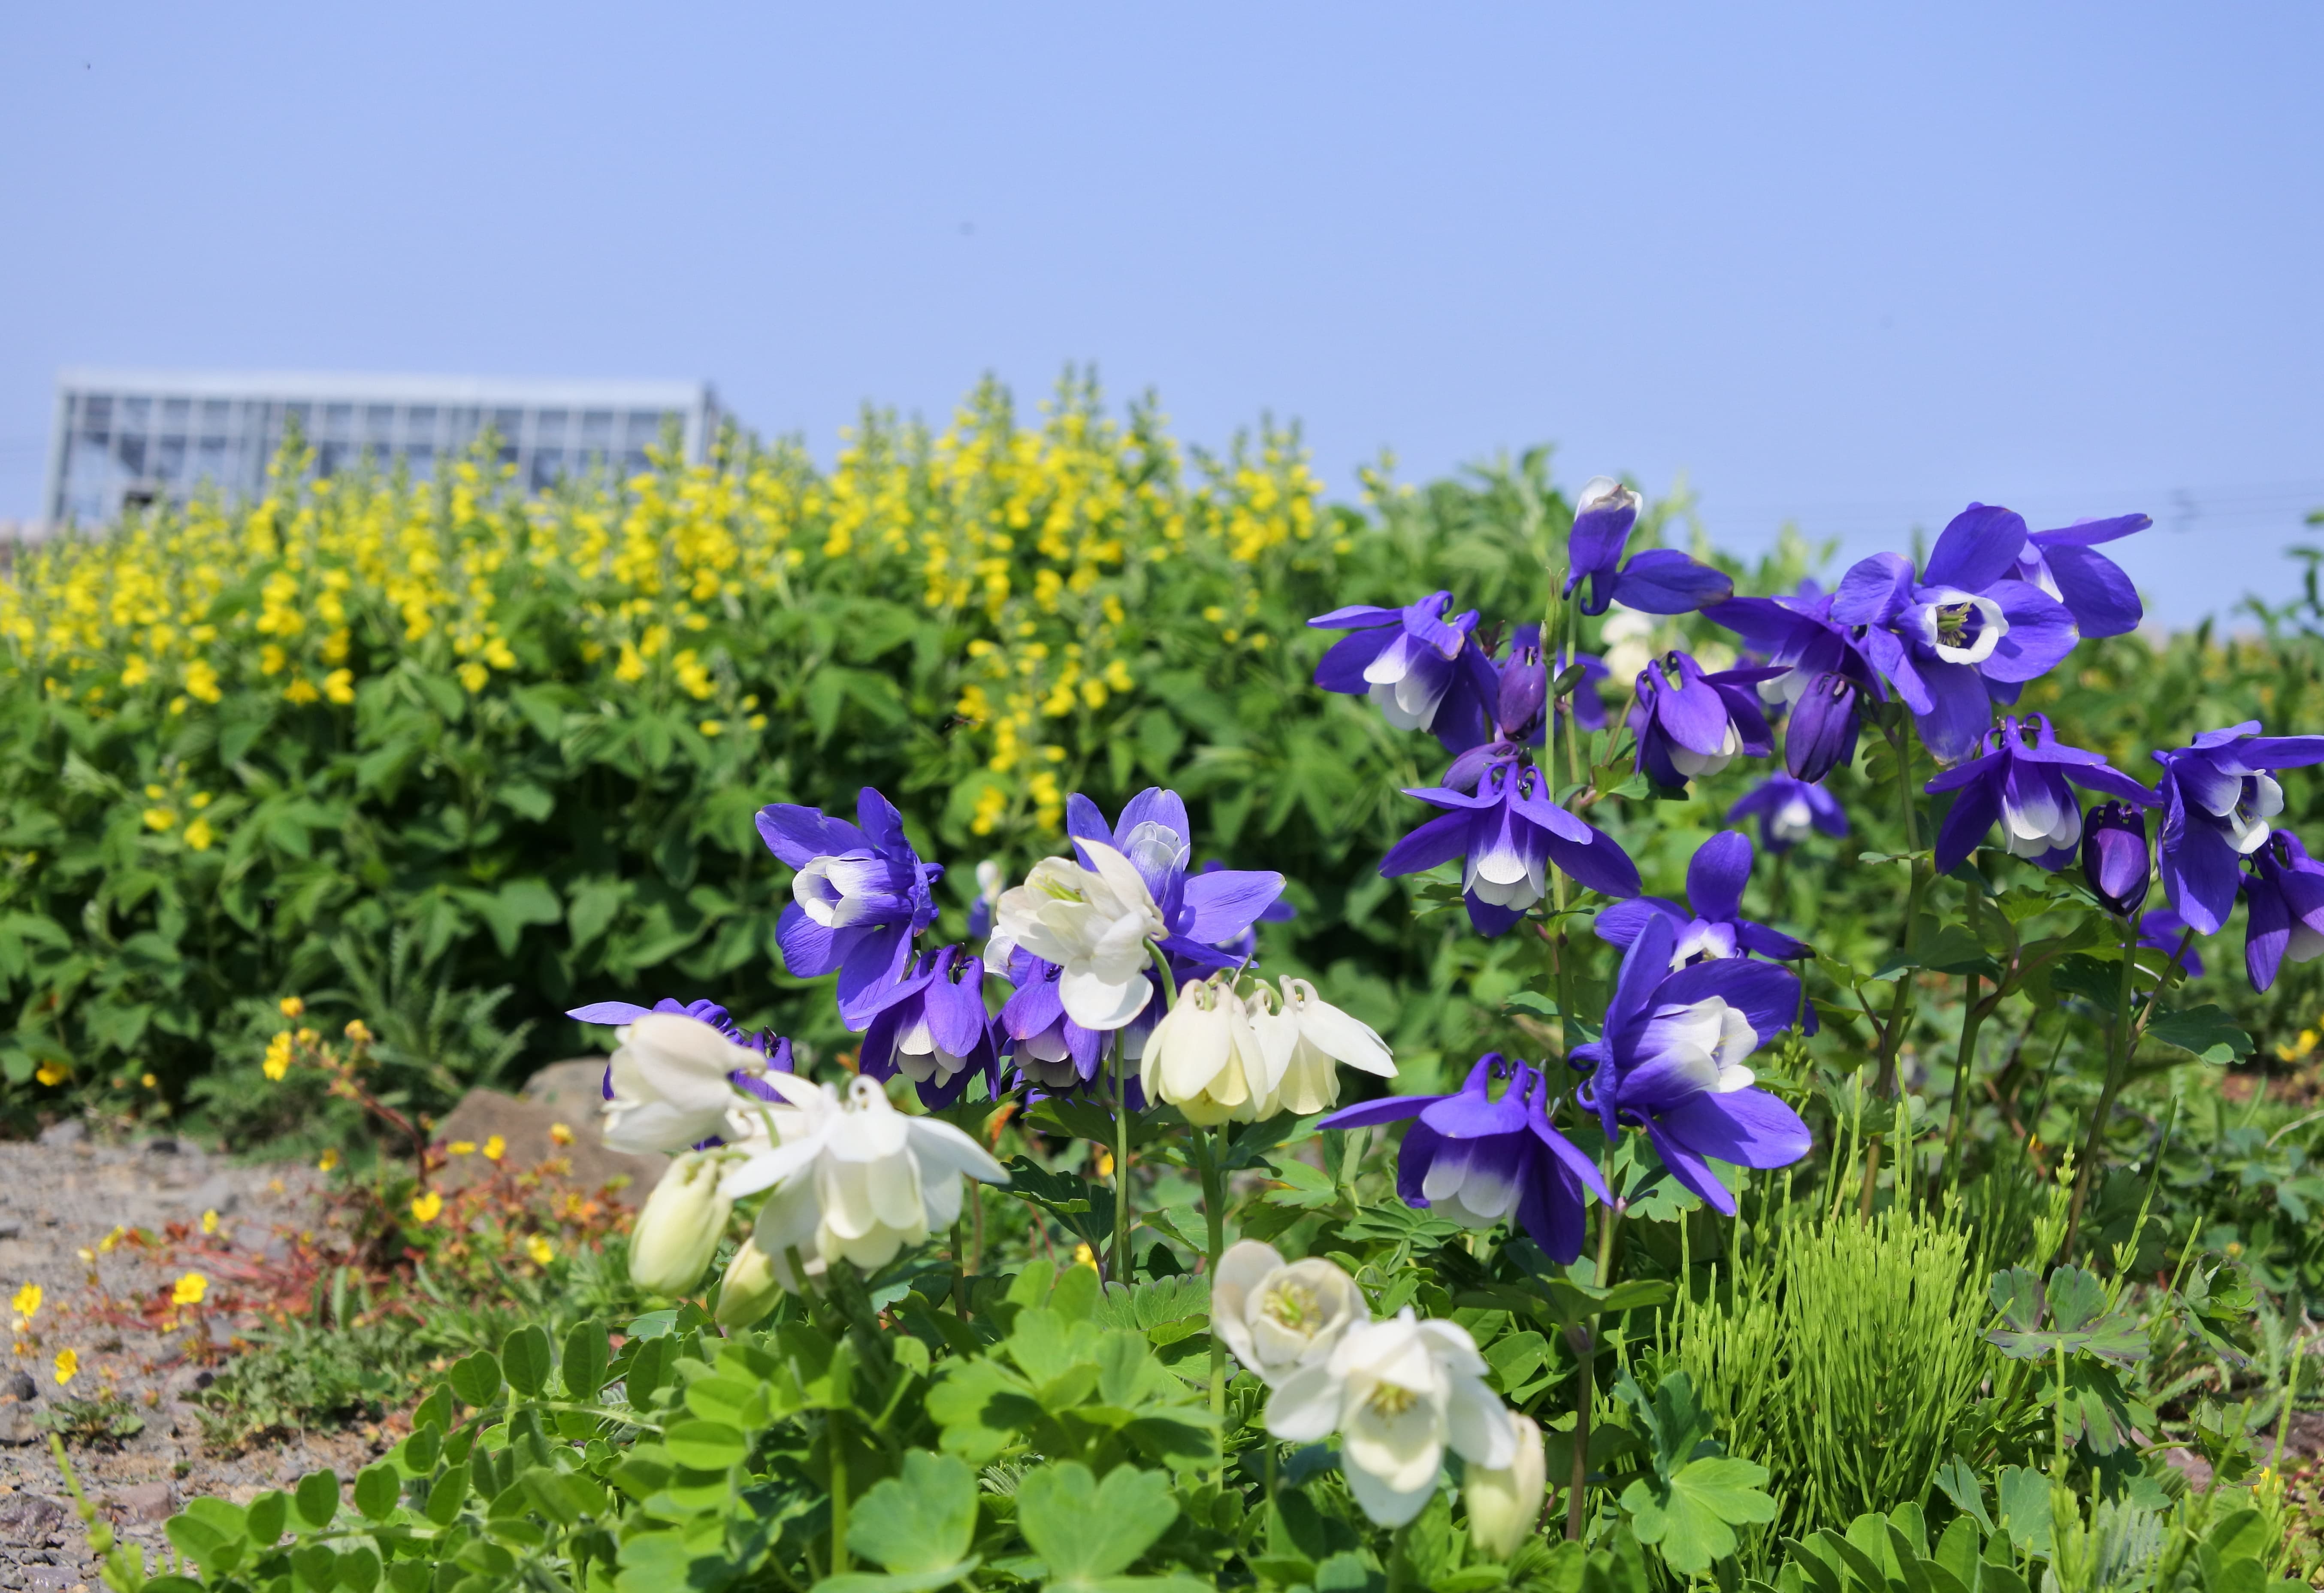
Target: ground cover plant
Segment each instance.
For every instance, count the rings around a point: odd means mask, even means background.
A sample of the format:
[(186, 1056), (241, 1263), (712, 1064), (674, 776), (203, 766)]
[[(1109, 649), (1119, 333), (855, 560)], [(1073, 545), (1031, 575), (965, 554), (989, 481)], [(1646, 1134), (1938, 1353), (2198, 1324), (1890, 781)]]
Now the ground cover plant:
[[(248, 551), (169, 521), (20, 576), (18, 735), (66, 776), (14, 800), (80, 869), (17, 869), (18, 1106), (130, 1096), (101, 1072), (189, 1014), (171, 1109), (228, 1098), (202, 1047), (261, 1053), (231, 1098), (252, 1123), (347, 1065), (265, 995), (295, 977), (380, 1034), (366, 1109), (410, 1125), (417, 1171), (372, 1164), (383, 1211), (489, 1268), (521, 1242), (429, 1209), (425, 1104), (517, 1057), (496, 1014), (609, 1042), (607, 1144), (674, 1153), (624, 1252), (642, 1313), (540, 1296), (446, 1368), (385, 1459), (238, 1505), (202, 1499), (170, 1525), (174, 1570), (113, 1551), (116, 1586), (299, 1588), (2266, 1588), (2313, 1571), (2315, 1546), (2289, 1467), (2319, 1269), (2314, 952), (2324, 949), (2324, 875), (2295, 838), (2315, 799), (2315, 592), (2262, 611), (2259, 642), (2140, 639), (2136, 597), (2101, 550), (2144, 515), (2045, 530), (1974, 504), (1930, 542), (1812, 582), (1796, 545), (1753, 570), (1651, 542), (1679, 518), (1609, 479), (1563, 497), (1539, 458), (1352, 511), (1321, 509), (1286, 437), (1185, 488), (1150, 411), (1118, 432), (1074, 390), (1039, 435), (1014, 431), (992, 393), (945, 440), (874, 429), (830, 482), (780, 449), (533, 504), (494, 497), (479, 472), (425, 491), (358, 480), (232, 517)], [(222, 598), (212, 637), (107, 607), (143, 560)], [(402, 591), (356, 654), (281, 616)], [(114, 912), (175, 949), (182, 1003), (143, 985)], [(239, 614), (238, 691), (204, 710), (195, 667)], [(290, 788), (339, 803), (276, 856)], [(926, 581), (924, 612), (881, 620), (903, 571)], [(407, 784), (364, 783), (408, 730)]]

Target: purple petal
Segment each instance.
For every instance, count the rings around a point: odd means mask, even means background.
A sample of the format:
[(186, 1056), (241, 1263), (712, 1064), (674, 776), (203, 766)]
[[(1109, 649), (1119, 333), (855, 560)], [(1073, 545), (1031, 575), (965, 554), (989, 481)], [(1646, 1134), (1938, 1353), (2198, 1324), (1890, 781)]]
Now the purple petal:
[(1391, 877), (1424, 871), (1465, 855), (1472, 817), (1466, 810), (1443, 814), (1421, 825), (1397, 843), (1382, 860), (1378, 870), (1383, 876)]
[(2172, 906), (2187, 925), (2204, 936), (2218, 932), (2232, 911), (2240, 878), (2236, 854), (2228, 841), (2206, 820), (2190, 816), (2175, 840), (2167, 822), (2162, 849), (2162, 876)]
[(873, 848), (893, 853), (910, 853), (912, 849), (905, 834), (901, 815), (892, 803), (875, 789), (866, 786), (859, 791), (858, 822)]
[(1612, 597), (1628, 607), (1648, 614), (1673, 615), (1692, 612), (1732, 597), (1734, 588), (1731, 576), (1673, 550), (1650, 550), (1632, 558), (1612, 582)]
[(616, 1026), (631, 1023), (653, 1010), (635, 1004), (617, 1001), (606, 1001), (592, 1004), (568, 1010), (565, 1015), (586, 1023)]
[(1812, 1137), (1800, 1116), (1780, 1098), (1764, 1089), (1754, 1087), (1722, 1094), (1702, 1092), (1660, 1116), (1660, 1125), (1673, 1138), (1680, 1140), (1698, 1153), (1738, 1165), (1764, 1170), (1789, 1165), (1805, 1156), (1812, 1146)]
[(2010, 573), (2027, 542), (2028, 528), (2023, 516), (2003, 507), (1973, 503), (1949, 523), (1937, 541), (1928, 560), (1923, 579), (1926, 585), (1951, 587), (1978, 594)]
[(1932, 697), (1925, 678), (1912, 658), (1902, 639), (1890, 631), (1877, 628), (1868, 631), (1862, 640), (1863, 651), (1881, 674), (1895, 688), (1898, 695), (1915, 714), (1931, 711)]
[(2148, 808), (2155, 807), (2160, 800), (2157, 794), (2131, 777), (2103, 764), (2089, 765), (2070, 765), (2061, 769), (2066, 779), (2085, 789), (2103, 793)]
[(1651, 1003), (1655, 1011), (1672, 1005), (1689, 1005), (1715, 996), (1745, 1014), (1762, 1044), (1796, 1022), (1800, 1010), (1801, 984), (1794, 973), (1776, 964), (1737, 958), (1701, 961), (1670, 974), (1652, 994)]
[(1227, 942), (1245, 932), (1276, 901), (1284, 890), (1284, 875), (1273, 871), (1218, 870), (1188, 876), (1185, 884), (1185, 903), (1192, 916), (1180, 931), (1190, 940), (1213, 944)]
[(796, 978), (815, 978), (831, 973), (839, 966), (840, 957), (836, 943), (840, 932), (815, 922), (796, 902), (784, 906), (778, 922), (777, 937), (787, 971)]
[(1587, 1218), (1580, 1185), (1571, 1169), (1541, 1153), (1531, 1158), (1531, 1175), (1524, 1181), (1516, 1214), (1517, 1225), (1555, 1264), (1569, 1265), (1578, 1259), (1586, 1236)]
[(1364, 672), (1397, 633), (1386, 630), (1360, 631), (1333, 644), (1319, 662), (1314, 678), (1315, 685), (1328, 691), (1364, 697), (1370, 688)]
[(2027, 582), (2001, 580), (1987, 594), (1998, 603), (2010, 628), (1991, 654), (1978, 669), (1995, 681), (2023, 682), (2044, 674), (2070, 653), (2079, 636), (2072, 615), (2064, 606)]
[(1831, 616), (1835, 623), (1846, 625), (1884, 625), (1904, 606), (1913, 585), (1913, 567), (1908, 560), (1894, 552), (1877, 554), (1858, 562), (1846, 572), (1833, 597)]
[(1616, 946), (1628, 947), (1637, 938), (1648, 919), (1660, 914), (1677, 927), (1689, 922), (1689, 915), (1674, 903), (1662, 898), (1642, 896), (1618, 902), (1597, 913), (1592, 929), (1600, 939)]
[(816, 809), (787, 803), (769, 805), (759, 811), (754, 822), (766, 845), (782, 862), (795, 868), (801, 867), (816, 857), (835, 855), (866, 847), (866, 838), (855, 826), (826, 816)]
[(2246, 767), (2273, 769), (2311, 765), (2324, 761), (2324, 736), (2253, 736), (2236, 745), (2233, 755)]
[(1399, 1148), (1397, 1178), (1397, 1192), (1408, 1207), (1425, 1209), (1428, 1204), (1423, 1190), (1426, 1172), (1446, 1143), (1423, 1122), (1416, 1122), (1406, 1130)]
[(964, 1057), (972, 1053), (987, 1032), (988, 1017), (982, 996), (982, 966), (979, 959), (963, 959), (963, 970), (955, 980), (947, 961), (957, 953), (947, 947), (925, 998), (925, 1012), (933, 1041), (947, 1054)]
[(1679, 683), (1672, 687), (1661, 674), (1659, 666), (1649, 666), (1655, 680), (1652, 710), (1664, 731), (1693, 752), (1705, 755), (1716, 755), (1724, 746), (1729, 718), (1726, 700), (1708, 681), (1692, 658), (1677, 654)]
[(1403, 616), (1403, 608), (1357, 605), (1342, 607), (1308, 620), (1305, 625), (1314, 628), (1344, 628), (1382, 626), (1399, 623)]
[(1174, 790), (1155, 786), (1141, 791), (1125, 805), (1115, 832), (1117, 847), (1140, 824), (1151, 822), (1169, 830), (1185, 841), (1191, 841), (1192, 827), (1184, 801)]
[(1619, 562), (1637, 518), (1637, 502), (1625, 494), (1575, 516), (1569, 536), (1569, 563), (1571, 571), (1565, 589), (1570, 593), (1583, 576), (1609, 576)]
[(1734, 1198), (1706, 1162), (1675, 1135), (1667, 1132), (1657, 1119), (1648, 1119), (1647, 1127), (1649, 1140), (1674, 1180), (1700, 1197), (1705, 1203), (1724, 1215), (1733, 1215), (1736, 1209)]
[(2244, 882), (2247, 910), (2246, 959), (2247, 974), (2254, 992), (2265, 993), (2275, 980), (2291, 938), (2292, 916), (2285, 900), (2276, 886), (2262, 877), (2245, 875)]
[(1705, 617), (1739, 635), (1752, 649), (1773, 657), (1784, 654), (1808, 623), (1771, 598), (1744, 597), (1727, 600), (1702, 610)]
[(2081, 520), (2066, 527), (2031, 533), (2031, 540), (2046, 553), (2061, 547), (2085, 547), (2115, 540), (2149, 528), (2153, 523), (2151, 517), (2142, 513), (2115, 517)]
[(1432, 1105), (1447, 1098), (1440, 1096), (1397, 1096), (1343, 1108), (1323, 1118), (1316, 1124), (1316, 1128), (1335, 1130), (1365, 1127), (1416, 1116)]
[(2083, 636), (2096, 638), (2128, 634), (2135, 629), (2143, 618), (2143, 607), (2135, 588), (2126, 573), (2106, 556), (2079, 546), (2057, 546), (2045, 550), (2045, 561), (2060, 593), (2061, 599), (2073, 616)]
[(1462, 898), (1472, 926), (1480, 935), (1490, 938), (1505, 933), (1524, 920), (1526, 910), (1484, 902), (1470, 892)]
[[(1812, 949), (1809, 944), (1767, 926), (1746, 920), (1736, 922), (1739, 944), (1751, 952), (1780, 961), (1788, 961), (1807, 956)], [(1812, 1006), (1807, 1011), (1812, 1014), (1813, 1010)]]
[[(1967, 766), (1978, 772), (1974, 781), (1964, 782), (1941, 826), (1935, 845), (1935, 867), (1940, 874), (1950, 874), (1979, 845), (2001, 815), (2001, 785), (2008, 762), (2006, 755), (1996, 755)], [(1936, 782), (1930, 783), (1931, 791), (1939, 789)]]
[(1930, 702), (1930, 709), (1914, 714), (1924, 744), (1941, 763), (1952, 763), (1972, 755), (1990, 725), (1993, 709), (1976, 667), (1929, 660), (1919, 664), (1920, 675)]
[(1675, 945), (1675, 927), (1669, 920), (1657, 916), (1645, 923), (1625, 953), (1607, 1011), (1604, 1031), (1609, 1041), (1626, 1032), (1644, 1014), (1665, 977)]
[(1610, 836), (1585, 824), (1590, 838), (1586, 844), (1577, 844), (1555, 833), (1545, 835), (1550, 860), (1577, 882), (1609, 897), (1624, 898), (1637, 895), (1642, 886), (1635, 864)]
[(1016, 1040), (1027, 1040), (1043, 1033), (1065, 1016), (1056, 978), (1048, 972), (1054, 966), (1036, 960), (1039, 969), (1023, 982), (1004, 1004), (1000, 1016), (1004, 1031)]
[(1748, 884), (1755, 854), (1749, 838), (1738, 831), (1725, 831), (1712, 837), (1696, 850), (1689, 865), (1687, 879), (1688, 900), (1697, 916), (1711, 921), (1732, 920), (1739, 913), (1743, 891)]
[(1094, 841), (1111, 847), (1116, 845), (1115, 836), (1094, 801), (1077, 792), (1068, 795), (1065, 811), (1065, 832), (1075, 843), (1075, 857), (1084, 868), (1091, 866), (1090, 858), (1078, 843), (1084, 841)]
[(859, 1028), (878, 1007), (888, 988), (898, 981), (911, 956), (911, 938), (903, 926), (890, 923), (843, 931), (836, 945), (841, 960), (837, 996), (840, 1014), (850, 1028)]
[(1470, 1083), (1473, 1086), (1440, 1098), (1423, 1112), (1421, 1120), (1435, 1132), (1449, 1139), (1468, 1139), (1510, 1134), (1524, 1129), (1526, 1120), (1524, 1078), (1513, 1079), (1498, 1100), (1489, 1096), (1477, 1074), (1486, 1070), (1491, 1060), (1489, 1055), (1471, 1073)]

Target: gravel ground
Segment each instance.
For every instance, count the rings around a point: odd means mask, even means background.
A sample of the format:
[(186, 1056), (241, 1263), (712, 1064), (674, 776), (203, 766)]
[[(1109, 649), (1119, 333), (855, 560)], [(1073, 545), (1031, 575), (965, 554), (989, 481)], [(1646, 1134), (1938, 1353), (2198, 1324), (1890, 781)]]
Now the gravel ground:
[[(189, 1394), (208, 1378), (184, 1354), (185, 1328), (167, 1336), (144, 1326), (123, 1329), (87, 1320), (97, 1301), (82, 1251), (93, 1252), (117, 1226), (164, 1234), (171, 1223), (198, 1226), (206, 1211), (218, 1213), (218, 1236), (235, 1255), (254, 1258), (282, 1244), (276, 1232), (314, 1223), (321, 1176), (305, 1166), (231, 1166), (189, 1143), (163, 1137), (124, 1144), (95, 1144), (76, 1122), (53, 1126), (40, 1143), (0, 1143), (0, 1287), (12, 1296), (25, 1283), (39, 1283), (45, 1298), (14, 1355), (0, 1365), (0, 1588), (69, 1588), (100, 1585), (39, 1420), (61, 1393), (86, 1397), (114, 1388), (145, 1419), (144, 1430), (116, 1445), (75, 1444), (71, 1459), (85, 1491), (154, 1563), (165, 1548), (160, 1525), (189, 1496), (217, 1494), (239, 1502), (323, 1466), (349, 1477), (393, 1440), (381, 1433), (309, 1433), (280, 1448), (228, 1459), (205, 1451)], [(124, 1245), (95, 1258), (104, 1293), (117, 1301), (159, 1299), (191, 1264)], [(54, 1383), (54, 1356), (69, 1347), (79, 1356), (79, 1370), (67, 1391)], [(216, 1321), (209, 1331), (223, 1343), (228, 1324)]]

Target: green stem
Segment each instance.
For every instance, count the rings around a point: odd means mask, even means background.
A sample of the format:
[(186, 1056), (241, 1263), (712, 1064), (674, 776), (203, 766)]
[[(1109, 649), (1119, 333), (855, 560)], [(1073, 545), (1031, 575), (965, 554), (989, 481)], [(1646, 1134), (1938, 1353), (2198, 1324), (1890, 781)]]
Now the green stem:
[(2139, 933), (2138, 918), (2126, 920), (2121, 976), (2105, 1081), (2083, 1144), (2061, 1256), (2070, 1263), (2087, 1199), (2098, 1175), (2105, 1127), (2126, 1074), (2132, 1045), (2132, 1015)]
[[(1916, 817), (1912, 783), (1912, 754), (1914, 739), (1912, 720), (1904, 718), (1902, 731), (1884, 730), (1895, 754), (1900, 819), (1910, 874), (1900, 949), (1909, 957), (1915, 939), (1919, 909), (1929, 875), (1919, 857)], [(1879, 1065), (1875, 1088), (1883, 1098), (1893, 1098), (1897, 1090), (1896, 1060), (1909, 1020), (1914, 994), (1913, 969), (1907, 968), (1898, 974), (1888, 1017), (1881, 1027)], [(1863, 1221), (1870, 1218), (1881, 1159), (1882, 1137), (1877, 1133), (1868, 1137), (1858, 1215)]]
[(1120, 1033), (1117, 1031), (1113, 1042), (1116, 1106), (1116, 1139), (1113, 1172), (1116, 1200), (1111, 1278), (1127, 1285), (1132, 1283), (1130, 1255), (1131, 1210), (1132, 1193), (1130, 1180), (1130, 1114), (1127, 1098), (1127, 1063)]
[(1948, 1183), (1953, 1180), (1955, 1155), (1961, 1140), (1963, 1123), (1968, 1111), (1968, 1084), (1974, 1069), (1978, 1039), (1989, 1005), (1979, 998), (1979, 977), (1973, 971), (1967, 977), (1967, 1007), (1957, 1052), (1950, 1115), (1947, 1126), (1944, 1171)]
[(844, 1449), (844, 1412), (834, 1408), (826, 1417), (831, 1533), (830, 1561), (834, 1576), (847, 1574), (850, 1568), (848, 1542), (849, 1521), (848, 1481)]
[[(1194, 1140), (1200, 1160), (1199, 1171), (1202, 1185), (1206, 1221), (1207, 1254), (1206, 1274), (1215, 1286), (1218, 1267), (1224, 1246), (1224, 1177), (1221, 1165), (1225, 1130), (1221, 1126), (1205, 1133), (1198, 1128)], [(1222, 1338), (1213, 1333), (1210, 1347), (1210, 1404), (1214, 1414), (1223, 1418), (1225, 1403), (1225, 1348)]]
[[(1594, 1393), (1594, 1364), (1601, 1317), (1593, 1313), (1587, 1324), (1569, 1331), (1567, 1339), (1581, 1361), (1575, 1396), (1574, 1449), (1569, 1485), (1566, 1532), (1569, 1541), (1581, 1539), (1586, 1518), (1589, 1432)], [(1618, 1204), (1601, 1204), (1599, 1242), (1593, 1285), (1600, 1290), (1609, 1287), (1616, 1260), (1616, 1238), (1622, 1218)]]

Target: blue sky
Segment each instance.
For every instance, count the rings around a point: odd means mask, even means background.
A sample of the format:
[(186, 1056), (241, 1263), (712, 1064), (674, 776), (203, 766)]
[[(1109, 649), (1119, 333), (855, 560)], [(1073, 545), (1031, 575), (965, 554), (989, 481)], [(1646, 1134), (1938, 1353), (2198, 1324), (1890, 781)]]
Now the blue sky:
[(1036, 397), (1067, 361), (1093, 361), (1116, 395), (1155, 387), (1184, 435), (1213, 442), (1263, 409), (1300, 419), (1333, 490), (1384, 445), (1413, 478), (1503, 449), (1554, 441), (1565, 477), (1628, 471), (1659, 491), (1684, 470), (1717, 540), (1749, 551), (1788, 518), (1857, 556), (1937, 526), (1972, 497), (2019, 506), (2042, 524), (2144, 508), (2158, 529), (2120, 547), (2158, 615), (2184, 622), (2287, 582), (2304, 511), (2324, 505), (2324, 15), (2314, 5), (1830, 6), (998, 5), (964, 6), (23, 6), (0, 20), (0, 518), (35, 511), (56, 368), (67, 363), (707, 378), (751, 424), (805, 433), (820, 453), (866, 398), (939, 417), (988, 369)]

